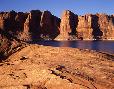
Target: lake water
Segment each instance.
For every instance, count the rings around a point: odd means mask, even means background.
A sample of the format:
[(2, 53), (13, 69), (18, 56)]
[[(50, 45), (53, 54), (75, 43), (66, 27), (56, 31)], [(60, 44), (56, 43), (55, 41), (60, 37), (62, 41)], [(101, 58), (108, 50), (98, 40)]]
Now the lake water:
[(111, 53), (114, 54), (114, 41), (37, 41), (39, 42), (34, 42), (40, 45), (50, 46), (59, 47), (70, 47), (74, 48), (87, 49), (94, 50), (98, 51)]

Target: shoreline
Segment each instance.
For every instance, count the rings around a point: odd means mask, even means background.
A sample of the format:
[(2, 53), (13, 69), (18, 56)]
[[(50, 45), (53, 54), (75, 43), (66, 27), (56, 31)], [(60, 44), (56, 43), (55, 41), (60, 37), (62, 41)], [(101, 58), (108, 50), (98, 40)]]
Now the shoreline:
[(88, 89), (102, 89), (111, 89), (114, 87), (113, 82), (113, 77), (109, 77), (109, 76), (113, 76), (114, 62), (114, 56), (112, 55), (107, 54), (103, 53), (99, 53), (92, 50), (86, 50), (74, 48), (64, 47), (59, 47), (43, 46), (34, 44), (30, 44), (25, 47), (19, 51), (16, 52), (10, 56), (9, 56), (7, 60), (2, 63), (0, 63), (0, 88), (5, 89), (19, 88), (24, 89), (28, 87), (30, 87), (30, 89), (38, 88), (53, 89), (81, 89), (79, 88)]

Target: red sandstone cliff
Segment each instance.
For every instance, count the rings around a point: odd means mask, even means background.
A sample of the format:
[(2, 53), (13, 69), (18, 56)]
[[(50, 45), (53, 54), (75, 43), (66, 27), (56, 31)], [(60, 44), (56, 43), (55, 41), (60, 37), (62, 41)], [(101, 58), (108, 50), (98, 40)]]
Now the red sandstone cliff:
[[(62, 15), (60, 26), (60, 34), (57, 39), (68, 40), (70, 39), (68, 38), (73, 38), (76, 40), (79, 39), (83, 40), (81, 39), (86, 40), (109, 40), (113, 39), (114, 41), (114, 17), (112, 14), (111, 16), (104, 14), (97, 14), (93, 15), (91, 14), (87, 14), (83, 16), (78, 16), (72, 13), (73, 12), (66, 10), (68, 11), (64, 11)], [(70, 34), (73, 29), (71, 27), (73, 26), (76, 29), (73, 31), (77, 33), (75, 34), (72, 35)], [(69, 40), (73, 40), (71, 39)], [(77, 18), (78, 17), (78, 20)]]
[[(60, 19), (51, 14), (49, 11), (42, 12), (38, 10), (33, 10), (29, 13), (18, 12), (18, 13), (14, 11), (6, 12), (1, 12), (0, 15), (0, 58), (6, 57), (8, 55), (15, 49), (13, 48), (16, 48), (21, 45), (23, 41), (34, 41), (43, 39), (47, 39), (45, 36), (46, 35), (50, 36), (49, 37), (48, 39), (53, 39), (59, 34), (59, 31)], [(43, 38), (42, 36), (43, 34)]]
[(87, 14), (83, 16), (78, 16), (76, 15), (72, 12), (68, 10), (64, 11), (62, 15), (61, 20), (55, 16), (53, 15), (48, 11), (40, 12), (42, 11), (37, 10), (33, 10), (29, 13), (25, 13), (19, 12), (18, 13), (14, 11), (8, 12), (1, 12), (0, 15), (0, 29), (6, 32), (11, 35), (17, 39), (24, 41), (36, 40), (47, 39), (45, 40), (54, 39), (68, 40), (85, 39), (83, 40), (90, 39), (90, 40), (97, 39), (114, 39), (114, 15), (98, 14), (93, 15), (91, 14)]
[(98, 22), (99, 24), (99, 28), (102, 32), (102, 39), (114, 39), (114, 22), (113, 21), (114, 17), (106, 15), (107, 14), (97, 14), (98, 18), (99, 18)]
[(70, 11), (68, 10), (65, 11), (64, 11), (61, 18), (60, 29), (60, 35), (55, 39), (66, 40), (71, 40), (76, 39), (76, 30), (78, 19), (77, 18), (79, 17)]
[[(5, 12), (0, 12), (0, 54), (5, 55), (6, 50), (10, 51), (14, 48), (18, 46), (18, 43), (20, 43), (20, 41), (27, 41), (46, 40), (54, 40), (52, 39), (59, 40), (75, 40), (79, 39), (90, 40), (105, 40), (109, 39), (114, 40), (114, 15), (98, 14), (93, 15), (91, 14), (87, 14), (83, 16), (79, 16), (68, 10), (64, 11), (62, 15), (61, 20), (57, 17), (51, 14), (51, 12), (47, 11), (42, 12), (38, 10), (33, 10), (29, 12), (31, 13), (15, 12), (16, 11)], [(15, 43), (15, 47), (14, 45)]]
[(21, 45), (21, 43), (18, 38), (18, 35), (16, 34), (18, 34), (20, 30), (17, 28), (17, 24), (15, 18), (17, 14), (15, 11), (10, 11), (12, 12), (1, 12), (0, 15), (0, 59), (5, 57), (9, 55), (11, 53), (11, 49), (13, 52), (14, 48), (15, 48)]
[(40, 21), (42, 12), (38, 10), (33, 10), (29, 13), (28, 14), (28, 15), (25, 21), (24, 26), (23, 32), (21, 36), (23, 38), (21, 39), (28, 40), (33, 40), (40, 39), (40, 31), (41, 33), (40, 28)]
[(54, 16), (48, 11), (44, 11), (41, 16), (41, 21), (40, 22), (41, 30), (40, 28), (41, 32), (41, 37), (48, 40), (49, 39), (54, 39), (59, 33), (59, 31), (60, 19)]
[(78, 16), (78, 25), (76, 29), (77, 31), (77, 35), (78, 39), (92, 39), (93, 38), (92, 31), (93, 33), (92, 22), (92, 15), (90, 14), (83, 16)]

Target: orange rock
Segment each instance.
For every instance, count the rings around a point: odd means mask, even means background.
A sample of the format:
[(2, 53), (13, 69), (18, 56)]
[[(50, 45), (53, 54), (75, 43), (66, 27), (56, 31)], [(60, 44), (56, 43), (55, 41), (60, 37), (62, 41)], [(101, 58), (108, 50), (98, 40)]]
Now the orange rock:
[(102, 35), (102, 39), (114, 39), (114, 34), (113, 36), (114, 32), (114, 26), (113, 17), (109, 16), (105, 14), (97, 14), (98, 18), (99, 18), (98, 22), (99, 24), (99, 28), (102, 32), (103, 34)]
[(76, 36), (76, 29), (78, 20), (77, 19), (78, 16), (71, 12), (72, 11), (67, 10), (65, 11), (64, 11), (61, 18), (60, 29), (60, 35), (56, 38), (59, 39), (63, 40), (67, 40), (70, 39), (68, 40), (75, 39), (76, 39), (76, 37), (72, 38), (73, 35)]
[(80, 39), (91, 39), (92, 41), (93, 37), (92, 34), (93, 30), (92, 25), (92, 15), (90, 14), (82, 16), (78, 16), (78, 22), (79, 20), (77, 28), (76, 27), (77, 30), (77, 32), (78, 36), (77, 34), (79, 40)]
[[(46, 36), (49, 38), (54, 39), (59, 33), (59, 27), (60, 19), (57, 17), (53, 15), (48, 11), (44, 11), (42, 14), (40, 23), (41, 29), (41, 35), (45, 37)], [(43, 38), (43, 37), (42, 36), (42, 38)]]

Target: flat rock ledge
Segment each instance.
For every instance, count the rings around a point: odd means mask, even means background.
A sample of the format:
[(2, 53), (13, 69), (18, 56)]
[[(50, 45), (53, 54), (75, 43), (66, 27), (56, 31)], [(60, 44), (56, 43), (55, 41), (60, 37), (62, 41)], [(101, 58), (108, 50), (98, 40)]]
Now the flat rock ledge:
[(74, 48), (60, 47), (38, 46), (40, 45), (29, 45), (28, 46), (13, 54), (6, 60), (0, 63), (0, 89), (114, 89), (114, 56), (109, 54), (103, 53), (99, 53), (94, 51), (78, 49)]

